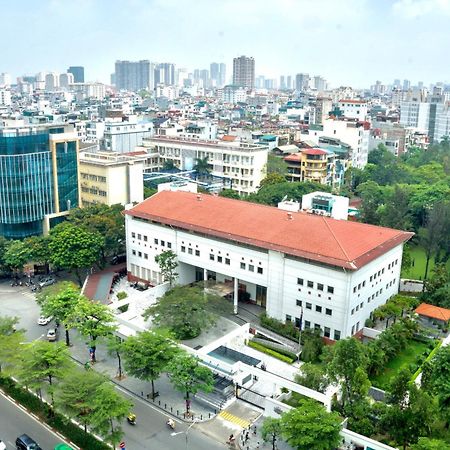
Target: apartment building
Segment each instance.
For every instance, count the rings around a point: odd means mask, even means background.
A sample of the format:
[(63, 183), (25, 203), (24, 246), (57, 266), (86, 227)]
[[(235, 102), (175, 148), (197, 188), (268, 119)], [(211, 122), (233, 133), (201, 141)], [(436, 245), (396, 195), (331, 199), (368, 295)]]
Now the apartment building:
[(283, 321), (292, 321), (299, 327), (320, 329), (325, 338), (336, 340), (350, 336), (360, 331), (372, 311), (398, 292), (403, 245), (411, 237), (412, 233), (326, 217), (321, 215), (286, 211), (276, 208), (216, 196), (182, 192), (161, 191), (126, 212), (127, 267), (129, 280), (140, 280), (155, 285), (164, 281), (154, 257), (165, 250), (172, 250), (178, 257), (178, 282), (183, 285), (202, 280), (214, 280), (227, 286), (231, 293), (234, 311), (238, 311), (240, 299), (249, 298), (265, 309), (268, 315)]
[(155, 161), (154, 154), (158, 155), (157, 166), (147, 167), (151, 171), (156, 171), (162, 169), (166, 161), (171, 161), (181, 171), (192, 170), (195, 164), (195, 160), (207, 158), (211, 175), (226, 179), (231, 181), (231, 188), (241, 194), (245, 195), (256, 191), (266, 174), (267, 154), (267, 149), (261, 145), (231, 141), (189, 139), (176, 137), (155, 136), (142, 141), (142, 146), (152, 156), (151, 160)]
[(364, 121), (367, 117), (368, 113), (368, 105), (366, 101), (350, 99), (340, 99), (338, 105), (343, 112), (344, 117), (352, 119), (356, 119)]
[(116, 121), (106, 122), (103, 135), (101, 142), (101, 147), (102, 149), (114, 152), (125, 153), (134, 151), (135, 147), (140, 146), (144, 138), (152, 137), (153, 133), (153, 124), (150, 122), (138, 122), (136, 119), (124, 122), (118, 122)]
[(146, 156), (126, 156), (118, 153), (110, 152), (81, 152), (79, 161), (80, 173), (80, 196), (82, 206), (87, 206), (98, 203), (110, 205), (119, 204), (125, 205), (129, 203), (139, 202), (143, 201), (143, 173), (144, 163)]

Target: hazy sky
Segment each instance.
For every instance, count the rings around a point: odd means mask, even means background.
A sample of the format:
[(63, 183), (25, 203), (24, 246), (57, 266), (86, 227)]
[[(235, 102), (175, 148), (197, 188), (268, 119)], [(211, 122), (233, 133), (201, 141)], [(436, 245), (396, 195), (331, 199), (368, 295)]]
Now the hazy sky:
[(303, 72), (325, 76), (333, 86), (348, 85), (363, 87), (373, 84), (377, 78), (388, 84), (395, 78), (408, 78), (414, 83), (421, 79), (426, 83), (450, 80), (450, 0), (38, 0), (0, 0), (1, 31), (0, 72), (9, 72), (15, 77), (22, 74), (33, 74), (39, 71), (65, 71), (69, 65), (84, 65), (87, 79), (108, 82), (116, 59), (148, 59), (158, 62), (173, 62), (189, 69), (208, 68), (211, 61), (225, 62), (230, 75), (233, 57), (243, 54), (255, 57), (257, 74), (275, 77)]

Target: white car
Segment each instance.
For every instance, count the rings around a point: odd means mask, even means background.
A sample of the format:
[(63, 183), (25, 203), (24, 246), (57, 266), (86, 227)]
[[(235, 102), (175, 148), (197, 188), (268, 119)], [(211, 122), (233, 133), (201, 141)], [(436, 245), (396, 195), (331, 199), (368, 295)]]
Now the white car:
[(6, 446), (4, 442), (1, 440), (0, 441), (0, 450), (6, 450)]
[(40, 325), (44, 326), (48, 324), (53, 318), (53, 316), (45, 316), (41, 315), (38, 320), (37, 323)]

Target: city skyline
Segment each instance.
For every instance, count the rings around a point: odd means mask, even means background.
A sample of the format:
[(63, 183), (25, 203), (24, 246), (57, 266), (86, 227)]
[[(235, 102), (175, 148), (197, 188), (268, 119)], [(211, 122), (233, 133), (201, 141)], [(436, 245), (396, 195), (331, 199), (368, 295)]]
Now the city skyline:
[[(184, 0), (132, 0), (125, 9), (119, 1), (81, 0), (75, 4), (56, 0), (42, 1), (38, 8), (31, 2), (20, 3), (8, 2), (2, 8), (4, 35), (14, 36), (14, 44), (3, 49), (0, 65), (0, 72), (10, 72), (14, 77), (41, 71), (65, 71), (69, 66), (80, 65), (86, 67), (86, 79), (108, 83), (116, 60), (148, 60), (158, 62), (171, 62), (180, 67), (207, 69), (212, 61), (224, 62), (231, 69), (233, 58), (242, 55), (254, 56), (256, 74), (273, 78), (305, 72), (319, 75), (329, 80), (332, 86), (351, 85), (358, 88), (367, 87), (378, 79), (388, 83), (397, 78), (424, 81), (425, 85), (438, 81), (447, 81), (448, 63), (441, 57), (450, 44), (450, 34), (446, 26), (450, 13), (450, 2), (446, 0), (404, 0), (371, 2), (367, 0), (321, 0), (314, 2), (287, 0), (244, 1), (230, 0), (218, 1), (212, 9), (206, 0), (189, 3)], [(16, 24), (19, 16), (25, 26), (18, 34)], [(50, 18), (52, 27), (42, 26)]]

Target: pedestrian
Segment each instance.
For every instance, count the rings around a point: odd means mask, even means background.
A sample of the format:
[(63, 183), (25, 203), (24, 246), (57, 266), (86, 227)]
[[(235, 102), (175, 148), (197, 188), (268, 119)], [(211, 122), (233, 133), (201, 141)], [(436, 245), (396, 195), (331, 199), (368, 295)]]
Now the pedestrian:
[(253, 434), (256, 435), (257, 433), (257, 429), (256, 424), (254, 427)]
[(249, 435), (249, 431), (247, 431), (245, 435), (245, 442), (246, 444), (249, 439), (251, 437)]

